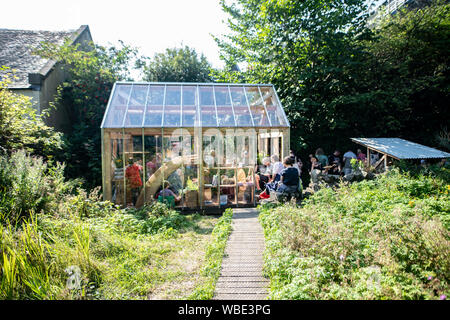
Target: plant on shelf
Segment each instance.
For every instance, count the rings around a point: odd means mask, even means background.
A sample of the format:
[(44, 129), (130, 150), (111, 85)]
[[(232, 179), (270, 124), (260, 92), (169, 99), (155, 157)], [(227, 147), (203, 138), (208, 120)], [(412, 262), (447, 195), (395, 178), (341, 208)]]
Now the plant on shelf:
[(198, 188), (199, 190), (198, 184), (195, 180), (195, 183), (192, 179), (188, 178), (186, 182), (186, 186), (183, 190), (183, 194), (185, 195), (185, 202), (187, 206), (194, 206), (197, 204), (198, 194)]
[(193, 181), (189, 178), (188, 178), (186, 182), (186, 185), (184, 191), (198, 191), (198, 183)]

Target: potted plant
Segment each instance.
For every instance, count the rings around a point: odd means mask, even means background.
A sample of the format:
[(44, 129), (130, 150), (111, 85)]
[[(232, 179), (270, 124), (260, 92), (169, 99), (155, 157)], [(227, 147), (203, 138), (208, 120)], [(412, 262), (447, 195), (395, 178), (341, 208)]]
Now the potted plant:
[(189, 207), (196, 207), (198, 202), (198, 183), (188, 178), (187, 183), (186, 181), (186, 186), (183, 191), (183, 192), (185, 196), (185, 205)]

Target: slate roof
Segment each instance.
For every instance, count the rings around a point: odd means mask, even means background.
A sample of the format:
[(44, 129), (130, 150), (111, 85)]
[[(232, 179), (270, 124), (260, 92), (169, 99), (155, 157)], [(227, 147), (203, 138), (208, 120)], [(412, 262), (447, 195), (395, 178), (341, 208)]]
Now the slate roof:
[[(40, 73), (45, 76), (49, 69), (53, 66), (54, 62), (32, 54), (33, 50), (38, 47), (41, 41), (46, 41), (58, 44), (63, 44), (66, 37), (76, 39), (75, 30), (59, 31), (46, 31), (24, 30), (0, 29), (0, 65), (4, 65), (9, 67), (9, 73), (12, 68), (16, 70), (15, 74), (18, 79), (13, 79), (13, 83), (8, 87), (13, 88), (31, 88), (28, 77), (28, 73)], [(0, 77), (6, 72), (0, 70)]]
[(369, 148), (398, 159), (433, 159), (448, 158), (450, 157), (450, 153), (445, 152), (403, 139), (397, 138), (350, 138), (354, 142), (360, 144)]

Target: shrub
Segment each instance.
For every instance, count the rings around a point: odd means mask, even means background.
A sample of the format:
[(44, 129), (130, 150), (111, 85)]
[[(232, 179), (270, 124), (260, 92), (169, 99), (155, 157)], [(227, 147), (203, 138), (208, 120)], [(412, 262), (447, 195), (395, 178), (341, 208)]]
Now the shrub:
[(30, 156), (25, 151), (21, 150), (12, 153), (11, 156), (4, 155), (0, 156), (0, 211), (2, 214), (0, 222), (7, 220), (14, 224), (23, 218), (29, 216), (31, 212), (40, 213), (42, 210), (47, 211), (54, 207), (63, 196), (73, 191), (77, 184), (76, 180), (68, 182), (65, 181), (63, 175), (64, 165), (58, 163), (53, 166), (44, 162), (42, 158)]

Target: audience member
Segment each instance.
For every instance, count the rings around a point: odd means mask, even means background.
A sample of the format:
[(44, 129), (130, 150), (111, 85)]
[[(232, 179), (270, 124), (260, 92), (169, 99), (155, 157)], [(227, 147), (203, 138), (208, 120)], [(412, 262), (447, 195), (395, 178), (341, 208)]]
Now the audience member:
[(346, 152), (343, 157), (344, 167), (344, 175), (350, 174), (352, 172), (352, 168), (351, 159), (356, 159), (357, 157), (355, 153), (350, 150)]
[(342, 161), (341, 154), (339, 150), (335, 150), (333, 154), (329, 156), (329, 165), (332, 165), (332, 167), (328, 172), (329, 174), (338, 175), (341, 173), (342, 169)]
[(320, 163), (323, 169), (326, 166), (328, 166), (328, 159), (324, 154), (324, 152), (322, 148), (318, 148), (315, 153), (315, 155), (317, 159)]

